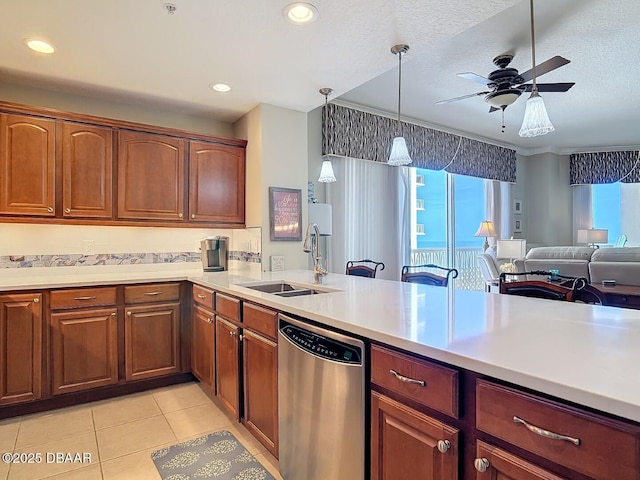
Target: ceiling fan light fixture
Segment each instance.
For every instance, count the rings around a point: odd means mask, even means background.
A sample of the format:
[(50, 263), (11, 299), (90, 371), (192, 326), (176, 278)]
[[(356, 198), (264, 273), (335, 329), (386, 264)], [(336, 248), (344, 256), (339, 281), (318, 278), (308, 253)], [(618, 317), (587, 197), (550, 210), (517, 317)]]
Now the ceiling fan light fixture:
[(543, 99), (537, 92), (533, 92), (528, 100), (527, 99), (525, 113), (522, 125), (519, 131), (519, 135), (522, 137), (532, 137), (544, 135), (554, 131), (555, 129), (548, 116)]
[(392, 47), (391, 51), (393, 54), (398, 56), (398, 113), (397, 117), (398, 131), (398, 136), (394, 138), (389, 158), (387, 162), (389, 166), (402, 166), (410, 164), (412, 161), (409, 154), (405, 140), (402, 136), (401, 109), (401, 65), (402, 55), (406, 53), (409, 49), (408, 45), (400, 44)]
[(485, 101), (491, 105), (496, 108), (501, 108), (506, 107), (514, 103), (518, 99), (522, 92), (518, 89), (507, 89), (505, 90), (499, 91), (489, 94), (485, 97)]

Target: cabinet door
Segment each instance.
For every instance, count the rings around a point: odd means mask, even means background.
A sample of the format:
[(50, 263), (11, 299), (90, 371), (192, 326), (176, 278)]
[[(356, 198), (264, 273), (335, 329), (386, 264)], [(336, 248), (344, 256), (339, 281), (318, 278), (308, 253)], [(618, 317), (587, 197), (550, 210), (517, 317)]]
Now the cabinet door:
[(237, 419), (239, 419), (239, 387), (240, 389), (239, 377), (240, 373), (239, 368), (239, 328), (216, 315), (215, 325), (216, 325), (215, 339), (216, 373), (216, 395), (231, 414)]
[(55, 120), (19, 115), (0, 114), (0, 214), (24, 215), (55, 216), (55, 187)]
[(65, 122), (63, 128), (63, 217), (71, 217), (110, 218), (112, 214), (112, 198), (113, 138), (112, 129)]
[(25, 293), (23, 294), (8, 294), (0, 295), (0, 405), (36, 400), (41, 397), (42, 341), (42, 295), (38, 293)]
[(169, 303), (141, 306), (126, 306), (125, 329), (125, 376), (127, 381), (165, 375), (180, 372), (180, 339), (179, 328), (180, 324), (179, 303)]
[(527, 480), (567, 480), (562, 477), (557, 476), (503, 450), (478, 440), (476, 452), (477, 453), (474, 465), (477, 471), (476, 476), (476, 480), (510, 479)]
[(458, 480), (458, 430), (436, 420), (376, 392), (372, 392), (371, 413), (371, 479), (379, 480)]
[(206, 222), (245, 223), (245, 148), (191, 141), (190, 145), (189, 168), (189, 207), (190, 221)]
[(244, 423), (247, 428), (274, 456), (278, 458), (278, 431), (277, 374), (277, 347), (276, 343), (245, 329), (242, 342), (243, 346), (244, 407)]
[(51, 314), (52, 377), (53, 395), (108, 385), (116, 384), (118, 380), (117, 315), (114, 308), (108, 309), (95, 309)]
[(185, 170), (184, 159), (184, 140), (177, 138), (147, 133), (121, 131), (119, 135), (118, 166), (118, 218), (131, 219), (183, 220)]
[(203, 383), (208, 386), (211, 392), (215, 392), (214, 336), (215, 329), (214, 324), (214, 314), (194, 304), (192, 314), (192, 328), (191, 361), (192, 373)]

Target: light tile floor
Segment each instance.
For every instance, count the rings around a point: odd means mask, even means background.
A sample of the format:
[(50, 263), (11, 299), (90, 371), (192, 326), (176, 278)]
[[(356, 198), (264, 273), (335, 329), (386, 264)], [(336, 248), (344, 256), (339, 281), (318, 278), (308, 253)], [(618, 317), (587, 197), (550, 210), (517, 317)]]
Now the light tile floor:
[[(278, 473), (277, 461), (246, 429), (213, 403), (196, 383), (187, 383), (122, 397), (67, 408), (54, 411), (13, 418), (0, 421), (0, 453), (10, 452), (42, 455), (42, 463), (22, 464), (0, 463), (0, 480), (37, 480), (45, 478), (55, 480), (160, 480), (159, 475), (151, 459), (151, 454), (154, 450), (211, 432), (225, 429), (231, 431), (268, 471), (278, 480), (283, 480)], [(55, 452), (90, 454), (91, 462), (63, 462), (47, 461), (55, 458)]]

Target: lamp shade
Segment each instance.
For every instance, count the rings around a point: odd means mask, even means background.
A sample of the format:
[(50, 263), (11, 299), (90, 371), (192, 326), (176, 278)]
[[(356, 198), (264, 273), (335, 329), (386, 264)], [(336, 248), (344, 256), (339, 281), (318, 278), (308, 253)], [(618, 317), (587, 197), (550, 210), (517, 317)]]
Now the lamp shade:
[(317, 224), (321, 236), (328, 236), (332, 235), (332, 207), (330, 204), (316, 203), (309, 203), (309, 223), (313, 223)]
[(402, 137), (396, 137), (393, 141), (392, 147), (389, 158), (387, 163), (392, 166), (402, 166), (410, 164), (412, 161), (409, 155), (405, 139)]
[(532, 137), (544, 135), (555, 130), (548, 116), (542, 97), (533, 93), (527, 101), (524, 118), (519, 134), (522, 137)]
[(505, 240), (497, 240), (497, 250), (496, 254), (497, 258), (506, 258), (510, 259), (523, 258), (526, 256), (526, 240), (522, 239), (507, 239)]
[(497, 236), (491, 221), (482, 221), (477, 231), (474, 236), (479, 237), (495, 237)]
[(584, 229), (578, 231), (577, 239), (578, 243), (594, 244), (597, 243), (608, 243), (608, 229)]
[(333, 170), (331, 162), (328, 160), (323, 160), (320, 175), (318, 181), (322, 183), (326, 183), (335, 182), (336, 178)]

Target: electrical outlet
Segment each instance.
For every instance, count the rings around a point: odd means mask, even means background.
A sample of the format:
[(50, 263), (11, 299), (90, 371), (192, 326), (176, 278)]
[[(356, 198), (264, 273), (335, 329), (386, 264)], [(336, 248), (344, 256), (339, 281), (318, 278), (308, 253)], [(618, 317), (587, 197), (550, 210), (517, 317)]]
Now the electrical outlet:
[(93, 254), (94, 250), (95, 241), (93, 240), (83, 240), (82, 243), (82, 253), (86, 255)]

